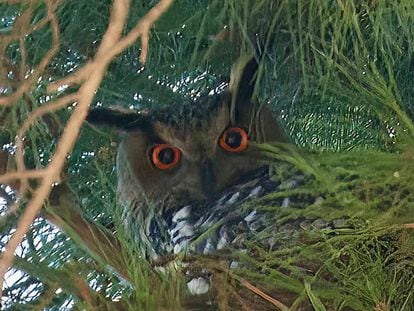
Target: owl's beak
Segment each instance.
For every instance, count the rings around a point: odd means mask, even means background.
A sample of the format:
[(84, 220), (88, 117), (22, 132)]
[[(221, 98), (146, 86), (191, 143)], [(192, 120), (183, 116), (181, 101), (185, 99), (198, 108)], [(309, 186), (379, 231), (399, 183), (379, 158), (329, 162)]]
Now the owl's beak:
[(206, 158), (201, 161), (200, 169), (201, 183), (202, 190), (204, 194), (207, 198), (211, 197), (214, 194), (216, 186), (216, 177), (214, 171), (214, 166), (212, 161), (210, 158)]

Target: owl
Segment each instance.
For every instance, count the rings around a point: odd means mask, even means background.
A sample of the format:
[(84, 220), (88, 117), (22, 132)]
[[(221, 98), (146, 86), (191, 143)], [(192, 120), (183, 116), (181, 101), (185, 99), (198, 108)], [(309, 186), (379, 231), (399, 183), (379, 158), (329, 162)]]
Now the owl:
[[(187, 222), (200, 222), (199, 216), (210, 215), (214, 209), (215, 204), (225, 192), (235, 185), (257, 178), (257, 173), (263, 166), (257, 144), (272, 141), (287, 142), (288, 138), (269, 109), (256, 103), (254, 94), (258, 65), (256, 57), (244, 55), (233, 64), (228, 87), (219, 93), (202, 97), (195, 101), (174, 103), (163, 109), (150, 111), (136, 111), (113, 108), (92, 108), (87, 119), (92, 125), (106, 125), (117, 129), (122, 137), (118, 148), (117, 159), (118, 195), (123, 207), (122, 217), (128, 232), (135, 235), (134, 240), (146, 242), (145, 251), (151, 257), (170, 252), (178, 252), (185, 248), (201, 229), (180, 223), (184, 230), (175, 230), (173, 221), (178, 217), (173, 213), (187, 211)], [(215, 219), (222, 213), (218, 212), (210, 219)]]
[[(127, 230), (149, 258), (157, 259), (164, 255), (186, 252), (208, 255), (230, 248), (243, 249), (245, 240), (254, 241), (257, 233), (262, 233), (260, 243), (270, 249), (279, 243), (291, 243), (298, 234), (297, 228), (306, 224), (290, 223), (279, 228), (275, 227), (274, 216), (251, 209), (240, 208), (248, 201), (271, 192), (284, 191), (305, 183), (305, 177), (297, 173), (282, 181), (274, 178), (262, 161), (258, 144), (268, 142), (288, 142), (288, 138), (268, 108), (257, 104), (254, 93), (258, 63), (255, 57), (241, 57), (233, 66), (228, 87), (219, 93), (186, 103), (175, 103), (164, 109), (151, 111), (135, 111), (112, 108), (94, 108), (89, 112), (88, 122), (95, 125), (107, 125), (117, 129), (122, 137), (117, 154), (118, 195), (123, 207), (122, 217)], [(204, 271), (199, 274), (190, 274), (187, 285), (190, 293), (197, 296), (208, 295), (211, 286), (209, 271)], [(280, 197), (280, 206), (288, 206), (292, 199)], [(200, 310), (204, 310), (211, 301), (207, 299), (202, 302)], [(229, 262), (230, 266), (238, 263)]]
[(123, 139), (119, 146), (117, 157), (118, 191), (120, 200), (134, 212), (149, 204), (159, 210), (167, 210), (197, 200), (208, 200), (220, 194), (223, 190), (243, 179), (263, 165), (259, 160), (259, 150), (255, 144), (272, 141), (287, 141), (286, 136), (268, 108), (254, 105), (252, 98), (255, 85), (258, 64), (255, 58), (242, 57), (233, 65), (229, 87), (221, 93), (204, 97), (195, 102), (177, 103), (157, 111), (136, 111), (105, 108), (96, 108), (91, 110), (87, 120), (93, 124), (112, 126), (120, 130)]

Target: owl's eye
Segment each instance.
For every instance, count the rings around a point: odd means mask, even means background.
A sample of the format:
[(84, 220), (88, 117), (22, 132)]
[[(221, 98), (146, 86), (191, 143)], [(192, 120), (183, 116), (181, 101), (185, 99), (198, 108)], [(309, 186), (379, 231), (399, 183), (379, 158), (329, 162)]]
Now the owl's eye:
[(152, 154), (151, 158), (153, 163), (158, 169), (162, 170), (166, 170), (175, 167), (179, 163), (181, 156), (181, 151), (177, 148), (169, 144), (157, 144), (152, 150)]
[(224, 132), (220, 138), (219, 143), (222, 148), (227, 151), (234, 152), (241, 152), (245, 150), (247, 148), (248, 144), (248, 136), (246, 132), (246, 131), (241, 128), (236, 127), (232, 127), (224, 131)]

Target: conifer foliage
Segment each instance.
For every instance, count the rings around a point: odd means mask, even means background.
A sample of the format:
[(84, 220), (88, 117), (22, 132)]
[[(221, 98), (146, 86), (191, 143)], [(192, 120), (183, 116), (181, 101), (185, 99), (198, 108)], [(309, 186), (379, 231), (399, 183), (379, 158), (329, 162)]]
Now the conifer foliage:
[[(303, 209), (287, 208), (282, 211), (276, 194), (270, 194), (243, 207), (275, 213), (281, 223), (293, 218), (347, 219), (347, 226), (334, 232), (314, 228), (300, 244), (267, 251), (251, 243), (252, 256), (236, 253), (237, 260), (256, 268), (228, 270), (212, 258), (191, 258), (192, 263), (217, 271), (219, 307), (225, 309), (234, 302), (250, 311), (255, 301), (262, 311), (268, 308), (299, 310), (307, 304), (318, 310), (412, 310), (414, 281), (414, 103), (414, 2), (410, 0), (392, 1), (360, 0), (153, 0), (75, 1), (53, 0), (7, 0), (0, 3), (0, 243), (1, 247), (0, 278), (4, 279), (1, 304), (3, 310), (180, 310), (187, 298), (183, 271), (178, 268), (158, 269), (140, 253), (140, 247), (123, 232), (116, 195), (115, 161), (117, 133), (83, 124), (90, 105), (101, 106), (117, 105), (127, 109), (154, 109), (196, 99), (226, 86), (232, 63), (242, 53), (261, 53), (262, 57), (255, 91), (259, 102), (269, 106), (279, 118), (295, 145), (265, 145), (263, 151), (282, 179), (285, 173), (279, 163), (289, 163), (288, 168), (310, 176), (310, 182), (288, 194), (299, 197), (318, 194), (323, 200)], [(157, 265), (172, 266), (173, 258), (166, 258)]]

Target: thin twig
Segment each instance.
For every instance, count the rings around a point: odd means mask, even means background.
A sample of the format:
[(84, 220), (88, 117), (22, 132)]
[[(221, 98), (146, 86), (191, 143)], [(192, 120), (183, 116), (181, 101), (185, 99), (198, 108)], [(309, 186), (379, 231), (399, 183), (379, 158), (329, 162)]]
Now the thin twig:
[[(135, 43), (137, 39), (141, 37), (141, 50), (140, 61), (145, 64), (148, 52), (148, 46), (150, 30), (154, 23), (159, 19), (161, 15), (167, 11), (169, 7), (173, 4), (174, 0), (160, 0), (137, 24), (128, 34), (118, 41), (116, 45), (105, 45), (101, 53), (98, 52), (94, 58), (97, 59), (104, 57), (112, 59), (123, 51), (128, 47)], [(57, 91), (60, 86), (71, 86), (83, 82), (90, 73), (91, 69), (93, 66), (93, 61), (90, 62), (67, 77), (53, 83), (48, 86), (47, 90), (49, 93)]]
[[(75, 93), (63, 97), (53, 102), (45, 104), (32, 111), (19, 130), (16, 139), (16, 153), (15, 157), (17, 169), (18, 172), (23, 172), (26, 170), (24, 162), (24, 137), (26, 132), (28, 128), (32, 125), (42, 116), (48, 113), (55, 111), (64, 107), (76, 101), (79, 94)], [(24, 176), (22, 176), (20, 181), (19, 196), (23, 197), (28, 184), (27, 178)]]
[(48, 113), (58, 110), (67, 106), (73, 103), (77, 100), (79, 96), (76, 92), (65, 96), (53, 102), (48, 103), (41, 106), (32, 111), (21, 127), (18, 132), (18, 137), (23, 138), (25, 134), (29, 127), (33, 125), (39, 118)]
[(25, 78), (26, 66), (26, 49), (24, 41), (24, 38), (20, 38), (19, 40), (19, 44), (21, 53), (21, 57), (20, 72), (20, 81), (22, 81), (23, 82)]
[[(50, 49), (42, 59), (37, 68), (33, 69), (33, 74), (27, 79), (23, 81), (19, 87), (13, 94), (6, 96), (0, 97), (0, 106), (9, 106), (16, 102), (25, 92), (29, 91), (32, 85), (43, 73), (53, 58), (59, 50), (60, 44), (60, 36), (59, 25), (55, 13), (59, 3), (59, 0), (50, 0), (46, 1), (47, 9), (47, 15), (44, 21), (50, 21), (52, 33), (52, 46)], [(32, 29), (37, 28), (35, 24)], [(26, 36), (26, 33), (22, 34)]]
[(47, 92), (50, 93), (55, 92), (61, 87), (65, 87), (69, 86), (78, 85), (84, 82), (87, 78), (93, 69), (93, 63), (89, 62), (82, 67), (77, 70), (72, 74), (60, 80), (53, 83), (50, 83), (47, 87)]
[(122, 39), (112, 52), (114, 53), (114, 56), (118, 54), (123, 50), (131, 45), (141, 36), (141, 49), (140, 61), (144, 64), (146, 61), (148, 49), (148, 42), (149, 38), (150, 30), (154, 23), (159, 19), (161, 15), (165, 13), (172, 4), (173, 4), (174, 0), (161, 0), (147, 13), (129, 33), (129, 34)]
[[(124, 24), (120, 23), (121, 19), (119, 18), (123, 12), (129, 10), (129, 1), (126, 2), (118, 6), (113, 6), (112, 11), (112, 17), (108, 26), (107, 32), (103, 37), (102, 41), (96, 54), (94, 58), (95, 60), (92, 60), (69, 76), (60, 80), (50, 84), (47, 88), (47, 92), (56, 92), (60, 87), (65, 86), (70, 86), (83, 83), (89, 76), (96, 66), (95, 61), (96, 60), (101, 61), (103, 56), (107, 55), (109, 50), (114, 46), (121, 36)], [(107, 33), (111, 33), (111, 36), (106, 36)], [(113, 57), (109, 57), (110, 60)]]
[(277, 309), (283, 311), (288, 311), (289, 309), (288, 307), (281, 302), (274, 298), (268, 295), (244, 279), (241, 278), (237, 280), (239, 280), (241, 284), (242, 285), (253, 292), (269, 302), (275, 306), (276, 306)]
[[(74, 102), (78, 98), (78, 94), (74, 93), (63, 97), (53, 102), (43, 105), (32, 111), (19, 130), (16, 139), (16, 153), (15, 157), (17, 169), (17, 172), (24, 172), (26, 169), (24, 161), (24, 137), (26, 132), (28, 128), (32, 125), (42, 116), (48, 113), (55, 111), (64, 107)], [(20, 197), (25, 197), (25, 192), (28, 186), (28, 179), (23, 174), (20, 179), (20, 183), (19, 192)], [(10, 208), (12, 212), (19, 206), (15, 205)]]
[(1, 175), (0, 176), (0, 183), (2, 183), (6, 184), (11, 181), (16, 180), (22, 179), (23, 178), (32, 179), (43, 178), (47, 171), (43, 170), (26, 170), (22, 172), (11, 172)]

